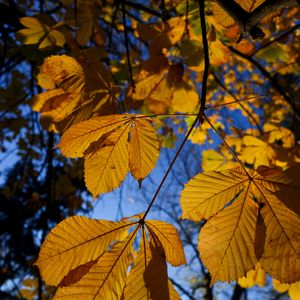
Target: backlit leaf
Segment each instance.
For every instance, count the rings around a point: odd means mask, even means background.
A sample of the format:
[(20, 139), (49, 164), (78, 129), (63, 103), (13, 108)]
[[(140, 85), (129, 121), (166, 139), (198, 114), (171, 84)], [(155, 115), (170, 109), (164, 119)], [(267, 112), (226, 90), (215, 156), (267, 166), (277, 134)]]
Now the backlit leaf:
[(49, 234), (46, 238), (41, 248), (38, 259), (35, 263), (39, 268), (43, 279), (50, 285), (58, 285), (69, 272), (80, 266), (97, 259), (106, 251), (106, 248), (134, 223), (103, 221), (94, 220), (84, 217), (74, 216), (66, 219), (57, 225)]
[(201, 174), (200, 173), (189, 181), (186, 185), (181, 195), (181, 206), (183, 210), (183, 214), (182, 217), (197, 221), (204, 219), (206, 220), (218, 212), (227, 204), (244, 188), (244, 184), (248, 179), (246, 175), (241, 170), (238, 172), (234, 172), (235, 168), (221, 172), (212, 171)]
[(66, 157), (85, 157), (85, 179), (86, 185), (95, 197), (101, 193), (105, 193), (112, 190), (120, 185), (125, 178), (129, 170), (137, 180), (141, 180), (149, 174), (155, 165), (159, 154), (159, 145), (156, 134), (148, 120), (141, 115), (133, 115), (125, 114), (121, 115), (113, 115), (94, 118), (84, 122), (81, 122), (69, 128), (63, 135), (61, 141), (58, 146)]
[(67, 157), (80, 157), (84, 156), (84, 152), (92, 143), (97, 141), (106, 134), (113, 131), (121, 126), (127, 126), (130, 121), (129, 115), (113, 115), (111, 116), (106, 116), (94, 118), (90, 120), (79, 123), (73, 126), (68, 130), (64, 133), (58, 146), (61, 150), (63, 155)]
[(84, 166), (85, 170), (85, 182), (88, 189), (93, 194), (94, 198), (99, 194), (108, 192), (119, 186), (126, 176), (129, 170), (129, 154), (127, 140), (128, 142), (129, 127), (130, 123), (128, 123), (112, 133), (102, 141), (95, 142), (87, 150), (85, 156), (85, 162)]
[(300, 235), (299, 230), (300, 220), (295, 211), (299, 212), (299, 206), (298, 195), (300, 186), (295, 176), (299, 171), (298, 165), (283, 172), (266, 167), (261, 167), (255, 172), (240, 167), (224, 171), (200, 173), (186, 184), (181, 197), (183, 216), (198, 221), (202, 219), (209, 219), (200, 231), (199, 240), (200, 256), (212, 275), (212, 283), (216, 280), (229, 281), (245, 276), (247, 272), (254, 268), (257, 260), (259, 259), (263, 269), (273, 277), (285, 283), (292, 283), (298, 281), (300, 277)]
[(143, 229), (140, 248), (134, 261), (134, 264), (129, 274), (124, 291), (123, 298), (124, 300), (147, 299), (159, 300), (163, 299), (170, 300), (181, 299), (174, 289), (172, 285), (168, 280), (167, 269), (165, 258), (164, 251), (159, 241), (152, 238), (150, 242), (149, 242)]
[(156, 133), (152, 127), (147, 120), (140, 118), (135, 118), (134, 124), (130, 130), (130, 136), (129, 159), (129, 164), (130, 170), (133, 176), (138, 180), (145, 178), (151, 171), (155, 165), (159, 155), (159, 143), (157, 139)]
[(251, 199), (250, 190), (250, 184), (240, 193), (238, 198), (232, 204), (220, 211), (214, 216), (210, 218), (200, 232), (199, 239), (199, 249), (201, 258), (210, 272), (212, 278), (211, 284), (218, 280), (229, 281), (243, 277), (247, 272), (255, 267), (256, 261), (254, 245), (256, 218), (258, 213), (258, 205)]
[(168, 223), (163, 222), (154, 220), (146, 221), (146, 226), (150, 232), (153, 232), (160, 242), (164, 250), (166, 256), (166, 260), (171, 264), (175, 266), (179, 266), (186, 263), (183, 249), (179, 235), (177, 229), (172, 225)]
[(258, 262), (256, 265), (254, 270), (250, 270), (247, 274), (246, 277), (243, 277), (238, 279), (238, 283), (241, 287), (246, 288), (250, 288), (254, 286), (254, 285), (258, 285), (262, 287), (264, 287), (266, 284), (266, 275), (265, 271), (261, 268), (261, 264)]
[(125, 285), (127, 268), (131, 261), (131, 246), (129, 243), (133, 241), (132, 233), (128, 238), (114, 245), (112, 249), (107, 251), (100, 257), (95, 265), (76, 283), (66, 287), (59, 288), (56, 293), (54, 299), (73, 299), (77, 300), (84, 299), (100, 299), (107, 300), (105, 299), (119, 300), (121, 297), (123, 289)]

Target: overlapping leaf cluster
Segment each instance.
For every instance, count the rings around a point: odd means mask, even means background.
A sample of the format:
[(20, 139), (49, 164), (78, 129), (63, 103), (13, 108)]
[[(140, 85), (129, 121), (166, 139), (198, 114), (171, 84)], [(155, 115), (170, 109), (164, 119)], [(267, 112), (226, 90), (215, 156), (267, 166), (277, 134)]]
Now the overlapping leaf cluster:
[[(173, 287), (167, 276), (167, 262), (173, 265), (178, 266), (185, 263), (185, 257), (177, 230), (170, 224), (159, 221), (151, 220), (145, 222), (125, 220), (118, 222), (91, 219), (84, 217), (71, 217), (64, 220), (50, 232), (45, 241), (35, 264), (40, 268), (42, 277), (48, 284), (58, 286), (54, 299), (158, 299), (181, 299)], [(132, 245), (139, 235), (139, 247), (136, 251)]]
[[(65, 157), (84, 158), (85, 184), (94, 197), (119, 187), (129, 172), (140, 183), (154, 168), (158, 159), (160, 145), (154, 126), (174, 134), (174, 130), (154, 117), (166, 117), (178, 113), (186, 114), (185, 121), (174, 121), (179, 133), (191, 126), (199, 110), (198, 88), (204, 67), (202, 39), (200, 34), (199, 9), (193, 2), (189, 8), (186, 1), (176, 1), (176, 7), (168, 0), (166, 6), (184, 16), (170, 17), (167, 21), (138, 24), (132, 19), (132, 35), (140, 42), (147, 45), (148, 60), (136, 59), (135, 53), (126, 53), (128, 66), (112, 66), (110, 71), (83, 47), (91, 41), (102, 48), (107, 38), (97, 20), (98, 15), (104, 15), (103, 23), (113, 23), (110, 5), (102, 7), (98, 1), (79, 1), (74, 20), (70, 8), (66, 3), (65, 22), (55, 24), (40, 17), (22, 18), (21, 23), (27, 28), (20, 31), (25, 44), (39, 44), (40, 49), (60, 47), (67, 43), (73, 55), (54, 55), (46, 58), (40, 69), (37, 82), (45, 91), (33, 97), (32, 109), (40, 112), (43, 125), (49, 130), (57, 131), (62, 135), (58, 146)], [(196, 128), (188, 138), (195, 144), (213, 143), (212, 131), (217, 131), (224, 143), (217, 148), (203, 151), (202, 167), (205, 172), (197, 175), (186, 184), (181, 196), (183, 218), (195, 221), (206, 221), (199, 234), (199, 250), (201, 259), (211, 274), (211, 282), (238, 280), (256, 268), (260, 268), (282, 283), (293, 283), (300, 280), (300, 262), (299, 207), (300, 186), (298, 182), (299, 166), (286, 169), (300, 161), (299, 147), (293, 132), (281, 126), (292, 110), (286, 108), (287, 102), (293, 109), (293, 104), (286, 95), (274, 97), (271, 104), (252, 103), (242, 100), (253, 99), (263, 80), (257, 73), (245, 74), (238, 81), (236, 74), (239, 69), (253, 70), (250, 60), (255, 51), (254, 42), (243, 39), (246, 30), (214, 1), (209, 4), (210, 13), (207, 17), (211, 72), (208, 82), (206, 110), (214, 109), (209, 118), (215, 126), (205, 121), (200, 128)], [(82, 217), (72, 217), (63, 221), (51, 231), (43, 244), (36, 264), (39, 268), (45, 282), (58, 287), (55, 299), (180, 299), (167, 276), (167, 262), (175, 266), (184, 264), (185, 260), (181, 242), (176, 229), (171, 225), (160, 221), (128, 220), (117, 222), (94, 220)], [(279, 64), (272, 53), (261, 55), (283, 74), (289, 73), (288, 54), (294, 51), (281, 45), (276, 51), (280, 54)], [(240, 114), (249, 121), (250, 129), (242, 130), (234, 122), (234, 117), (222, 116), (225, 105), (230, 115)], [(248, 14), (256, 10), (264, 1), (236, 1)], [(120, 84), (125, 74), (132, 84), (120, 93)], [(256, 84), (256, 88), (246, 91), (244, 84), (245, 79)], [(127, 35), (126, 21), (116, 29)], [(219, 68), (227, 71), (221, 81), (218, 72)], [(263, 127), (260, 120), (262, 110), (266, 121)], [(74, 40), (68, 26), (75, 30)], [(160, 137), (165, 146), (168, 137)], [(265, 44), (273, 39), (269, 33)], [(121, 80), (116, 83), (113, 78), (120, 76)], [(100, 57), (104, 61), (105, 56), (101, 51)], [(241, 55), (235, 58), (234, 51)], [(113, 28), (109, 39), (113, 39)], [(231, 70), (228, 65), (233, 66), (236, 70)], [(133, 246), (136, 240), (140, 246)], [(225, 39), (231, 46), (224, 44)]]

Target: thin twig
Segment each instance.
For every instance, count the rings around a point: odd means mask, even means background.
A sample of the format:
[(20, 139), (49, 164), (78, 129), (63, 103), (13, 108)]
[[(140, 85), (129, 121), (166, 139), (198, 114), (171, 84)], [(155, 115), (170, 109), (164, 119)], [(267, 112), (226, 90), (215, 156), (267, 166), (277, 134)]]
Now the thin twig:
[(200, 21), (202, 30), (203, 51), (204, 55), (204, 68), (202, 84), (201, 102), (199, 112), (189, 130), (180, 146), (175, 155), (169, 167), (166, 172), (155, 193), (150, 203), (141, 220), (144, 221), (151, 208), (157, 197), (173, 166), (182, 150), (185, 144), (192, 132), (197, 123), (200, 121), (200, 124), (204, 115), (206, 100), (206, 92), (208, 76), (210, 64), (209, 62), (209, 58), (208, 43), (206, 34), (205, 13), (205, 0), (199, 0)]
[(241, 166), (244, 170), (250, 180), (252, 180), (252, 178), (248, 172), (246, 168), (242, 162), (237, 156), (233, 150), (226, 141), (221, 135), (219, 132), (213, 125), (204, 113), (204, 117), (206, 121), (207, 121), (210, 126), (222, 141), (230, 152), (234, 158)]
[(127, 61), (129, 72), (130, 79), (131, 83), (131, 86), (134, 90), (135, 86), (133, 78), (132, 69), (130, 60), (129, 43), (127, 28), (126, 23), (126, 17), (125, 4), (125, 0), (122, 0), (122, 12), (124, 31), (125, 45), (126, 51)]
[(255, 124), (261, 135), (265, 134), (264, 133), (260, 125), (254, 117), (251, 112), (248, 111), (248, 110), (230, 90), (225, 86), (214, 72), (212, 72), (212, 74), (217, 83), (234, 99), (236, 103), (238, 103), (241, 108), (246, 112), (249, 117), (253, 122)]
[(292, 33), (296, 30), (300, 28), (300, 24), (299, 24), (292, 26), (290, 29), (281, 34), (277, 37), (272, 40), (271, 40), (265, 44), (264, 44), (259, 48), (255, 50), (255, 51), (251, 53), (251, 56), (253, 56), (255, 55), (262, 50), (268, 47), (272, 44), (278, 41)]
[(161, 10), (161, 14), (162, 22), (165, 23), (166, 23), (166, 14), (165, 1), (163, 0), (161, 0), (161, 4), (160, 6)]
[(120, 1), (118, 0), (116, 0), (115, 3), (115, 7), (113, 13), (112, 20), (109, 33), (109, 43), (108, 41), (109, 49), (113, 48), (112, 47), (112, 39), (114, 27), (115, 22), (118, 10), (119, 10)]
[(188, 21), (189, 5), (189, 0), (186, 0), (186, 4), (185, 19), (185, 32), (187, 35), (188, 37), (189, 35), (189, 31), (188, 26), (189, 22)]
[[(136, 9), (139, 10), (143, 11), (149, 14), (157, 17), (161, 17), (161, 14), (155, 10), (148, 7), (142, 5), (142, 4), (135, 2), (129, 1), (125, 1), (125, 5)], [(125, 0), (121, 0), (123, 1)]]
[(230, 51), (235, 54), (246, 60), (255, 66), (262, 74), (265, 77), (269, 80), (272, 86), (286, 101), (291, 107), (296, 115), (300, 118), (300, 112), (297, 107), (296, 105), (290, 97), (284, 90), (277, 81), (274, 76), (273, 76), (257, 61), (251, 57), (245, 54), (230, 46), (227, 46)]
[(190, 300), (196, 300), (196, 298), (191, 295), (187, 290), (183, 288), (183, 286), (176, 282), (176, 281), (169, 277), (169, 279), (173, 285), (177, 287), (182, 293), (189, 297)]

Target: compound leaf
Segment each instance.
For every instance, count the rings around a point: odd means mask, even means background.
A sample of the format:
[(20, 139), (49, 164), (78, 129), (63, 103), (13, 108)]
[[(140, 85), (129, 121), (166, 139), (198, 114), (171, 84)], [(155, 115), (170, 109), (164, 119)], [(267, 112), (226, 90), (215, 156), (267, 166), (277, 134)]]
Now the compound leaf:
[(39, 268), (43, 279), (50, 285), (59, 285), (62, 280), (70, 271), (75, 269), (80, 266), (97, 259), (101, 256), (109, 245), (134, 223), (120, 222), (116, 222), (101, 220), (93, 220), (86, 217), (74, 216), (66, 219), (57, 225), (49, 234), (46, 238), (42, 246), (37, 260), (35, 263)]
[(181, 200), (184, 216), (194, 220), (209, 219), (200, 231), (199, 242), (200, 255), (212, 276), (212, 284), (215, 280), (230, 281), (245, 276), (247, 272), (254, 268), (257, 260), (259, 260), (264, 270), (283, 283), (293, 283), (300, 280), (300, 234), (298, 229), (300, 225), (298, 196), (300, 187), (295, 175), (299, 174), (299, 165), (284, 171), (284, 172), (261, 165), (256, 172), (239, 167), (224, 171), (207, 172), (203, 174), (199, 174), (188, 183), (183, 191)]

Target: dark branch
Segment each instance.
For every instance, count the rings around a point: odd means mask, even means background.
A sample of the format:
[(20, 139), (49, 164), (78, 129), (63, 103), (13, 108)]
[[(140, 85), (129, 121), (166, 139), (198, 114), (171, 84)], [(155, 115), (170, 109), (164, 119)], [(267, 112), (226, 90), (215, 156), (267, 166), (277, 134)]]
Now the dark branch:
[(275, 77), (270, 74), (260, 63), (253, 58), (237, 50), (230, 46), (228, 46), (231, 52), (245, 59), (255, 66), (261, 72), (263, 76), (269, 80), (272, 86), (286, 101), (290, 105), (294, 112), (299, 118), (300, 116), (300, 112), (293, 100), (291, 98), (285, 91), (278, 82)]
[(294, 0), (280, 0), (282, 1), (274, 0), (267, 0), (250, 13), (245, 10), (238, 4), (233, 0), (217, 0), (218, 4), (233, 18), (240, 28), (242, 37), (244, 37), (249, 34), (253, 40), (264, 37), (264, 33), (258, 26), (261, 19), (273, 12), (277, 10), (289, 7), (298, 3)]

